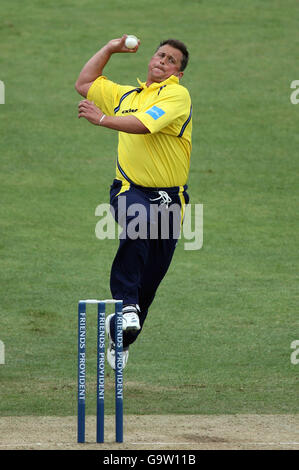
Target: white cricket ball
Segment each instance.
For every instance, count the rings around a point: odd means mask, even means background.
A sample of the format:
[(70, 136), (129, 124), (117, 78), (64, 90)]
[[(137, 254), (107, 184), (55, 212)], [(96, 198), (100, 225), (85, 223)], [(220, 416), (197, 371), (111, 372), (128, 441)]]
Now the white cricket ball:
[(134, 49), (138, 44), (138, 40), (136, 36), (132, 35), (128, 35), (125, 41), (125, 46), (129, 49)]

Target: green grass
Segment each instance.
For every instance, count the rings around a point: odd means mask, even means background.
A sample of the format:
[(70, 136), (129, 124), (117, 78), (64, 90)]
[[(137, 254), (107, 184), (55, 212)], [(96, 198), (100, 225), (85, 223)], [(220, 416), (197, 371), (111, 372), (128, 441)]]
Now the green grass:
[[(140, 2), (112, 0), (107, 3), (93, 0), (8, 2), (3, 0), (0, 28), (0, 78), (6, 85), (6, 105), (0, 105), (1, 217), (0, 338), (6, 345), (6, 364), (0, 367), (0, 415), (71, 415), (76, 413), (76, 362), (77, 332), (76, 303), (82, 297), (109, 297), (109, 270), (117, 247), (117, 240), (100, 241), (95, 236), (95, 209), (99, 203), (108, 202), (109, 186), (114, 176), (117, 136), (111, 131), (99, 129), (77, 119), (77, 104), (80, 99), (73, 87), (81, 67), (101, 45), (124, 32), (135, 34), (143, 40), (139, 54), (114, 56), (104, 72), (117, 82), (135, 84), (136, 77), (145, 80), (148, 61), (159, 40), (174, 36), (187, 42), (191, 58), (182, 83), (190, 89), (194, 108), (192, 161), (189, 182), (190, 202), (204, 204), (204, 245), (200, 251), (185, 251), (181, 240), (169, 271), (158, 292), (142, 334), (132, 347), (125, 375), (125, 409), (127, 413), (150, 414), (206, 413), (298, 413), (298, 366), (290, 364), (291, 342), (298, 338), (298, 181), (298, 107), (290, 103), (290, 82), (299, 78), (296, 59), (299, 45), (298, 1), (294, 0), (207, 1), (183, 0)], [(95, 316), (90, 309), (88, 353), (88, 413), (95, 412)], [(113, 376), (107, 367), (107, 412), (113, 412)]]

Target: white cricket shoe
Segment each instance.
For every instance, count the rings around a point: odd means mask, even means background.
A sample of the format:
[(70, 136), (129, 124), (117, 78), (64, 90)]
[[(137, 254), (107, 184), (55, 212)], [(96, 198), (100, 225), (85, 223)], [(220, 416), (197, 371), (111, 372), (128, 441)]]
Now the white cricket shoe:
[(136, 331), (140, 330), (140, 322), (139, 317), (137, 312), (141, 310), (140, 309), (138, 305), (128, 305), (124, 307), (122, 311), (123, 315), (123, 331)]
[[(111, 319), (114, 315), (115, 314), (111, 314), (107, 316), (105, 326), (106, 324), (106, 330), (108, 337), (107, 358), (107, 360), (112, 369), (115, 370), (115, 343), (112, 341), (110, 331), (110, 323)], [(125, 348), (123, 348), (122, 360), (123, 364), (123, 369), (124, 369), (127, 363), (129, 354), (129, 347)]]

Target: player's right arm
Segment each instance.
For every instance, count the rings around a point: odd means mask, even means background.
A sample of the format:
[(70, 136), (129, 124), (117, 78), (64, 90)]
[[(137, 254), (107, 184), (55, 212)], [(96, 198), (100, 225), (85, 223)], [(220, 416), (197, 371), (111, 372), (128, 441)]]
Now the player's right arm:
[(103, 70), (110, 58), (112, 54), (117, 53), (132, 53), (137, 52), (140, 43), (133, 49), (129, 49), (125, 46), (125, 42), (127, 35), (123, 35), (122, 38), (114, 39), (111, 40), (93, 56), (91, 58), (84, 66), (80, 73), (75, 85), (75, 87), (79, 94), (83, 96), (83, 97), (87, 97), (88, 91), (93, 82), (100, 76), (103, 75)]

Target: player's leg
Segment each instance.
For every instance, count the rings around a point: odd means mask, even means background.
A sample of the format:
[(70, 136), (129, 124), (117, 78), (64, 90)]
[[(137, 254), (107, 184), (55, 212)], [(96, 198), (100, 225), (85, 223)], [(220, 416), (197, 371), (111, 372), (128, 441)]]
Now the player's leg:
[[(120, 235), (119, 246), (111, 267), (110, 282), (110, 287), (113, 298), (119, 299), (123, 300), (124, 305), (138, 304), (138, 290), (142, 273), (147, 259), (149, 247), (149, 239), (145, 237), (133, 237), (130, 231), (134, 221), (138, 216), (138, 221), (147, 226), (149, 222), (150, 212), (150, 203), (143, 193), (130, 184), (116, 184), (116, 190), (112, 185), (110, 201), (114, 211), (115, 219), (123, 229)], [(135, 207), (137, 211), (130, 215), (130, 208)]]
[[(110, 286), (112, 297), (123, 301), (123, 326), (124, 332), (123, 345), (126, 357), (127, 359), (128, 347), (131, 341), (127, 341), (127, 335), (137, 332), (140, 328), (139, 310), (138, 303), (138, 292), (142, 275), (148, 255), (149, 243), (149, 239), (145, 238), (131, 238), (128, 229), (129, 225), (135, 219), (135, 215), (128, 215), (128, 207), (138, 204), (144, 218), (142, 222), (146, 225), (148, 224), (147, 218), (149, 211), (147, 212), (148, 201), (142, 194), (133, 187), (127, 186), (126, 191), (122, 191), (121, 187), (117, 185), (118, 187), (112, 187), (111, 194), (111, 204), (114, 210), (115, 219), (122, 227), (123, 231), (120, 237), (119, 246), (111, 267), (110, 282)], [(115, 360), (114, 344), (115, 330), (114, 329), (113, 315), (107, 318), (106, 328), (108, 332), (109, 342), (107, 358), (112, 368)]]
[[(178, 194), (172, 197), (172, 203), (169, 210), (167, 209), (159, 211), (158, 221), (151, 218), (151, 224), (158, 223), (158, 228), (157, 237), (149, 240), (148, 254), (140, 280), (140, 285), (138, 291), (138, 295), (140, 311), (139, 315), (141, 330), (128, 332), (126, 339), (127, 344), (133, 343), (137, 338), (141, 331), (148, 313), (148, 310), (154, 299), (158, 288), (160, 284), (167, 272), (173, 257), (174, 252), (176, 247), (182, 222), (182, 218), (185, 204), (189, 202), (189, 197), (185, 190), (181, 196)], [(168, 226), (167, 236), (165, 238), (166, 232)]]
[(159, 286), (166, 274), (170, 265), (174, 253), (176, 242), (175, 240), (151, 240), (150, 245), (149, 255), (143, 271), (138, 291), (139, 305), (140, 310), (139, 315), (141, 329), (137, 331), (130, 331), (125, 334), (126, 345), (132, 344), (137, 338), (141, 332), (148, 313), (148, 310), (154, 299)]

